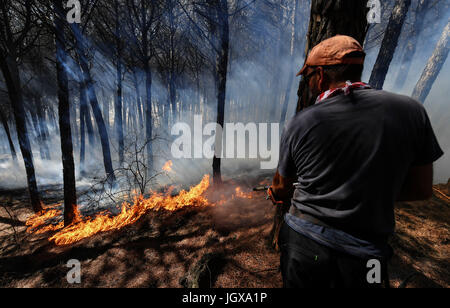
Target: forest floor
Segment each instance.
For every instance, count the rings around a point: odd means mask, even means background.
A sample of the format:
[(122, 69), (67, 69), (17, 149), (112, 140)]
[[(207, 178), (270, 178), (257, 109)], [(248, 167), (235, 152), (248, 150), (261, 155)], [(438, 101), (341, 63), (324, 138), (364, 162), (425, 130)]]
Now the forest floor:
[[(101, 233), (68, 246), (58, 246), (48, 241), (49, 234), (38, 235), (27, 233), (25, 223), (32, 213), (29, 209), (26, 190), (0, 191), (0, 287), (185, 287), (187, 274), (206, 256), (212, 256), (212, 262), (208, 263), (209, 274), (200, 281), (200, 287), (241, 288), (274, 288), (283, 287), (279, 269), (279, 254), (268, 248), (266, 241), (270, 232), (273, 219), (274, 208), (265, 198), (265, 192), (252, 193), (252, 199), (238, 199), (219, 205), (199, 209), (191, 208), (175, 212), (161, 211), (150, 212), (134, 224), (117, 231)], [(450, 184), (435, 186), (435, 193), (431, 200), (424, 202), (409, 202), (396, 204), (397, 232), (391, 241), (395, 254), (390, 264), (391, 285), (396, 288), (409, 276), (408, 287), (450, 287)], [(81, 261), (81, 284), (69, 285), (65, 277), (69, 269), (66, 265), (71, 258)], [(47, 187), (43, 194), (43, 201), (48, 205), (62, 202), (61, 188)], [(244, 191), (250, 192), (252, 187), (270, 180), (266, 177), (250, 181), (236, 180)]]

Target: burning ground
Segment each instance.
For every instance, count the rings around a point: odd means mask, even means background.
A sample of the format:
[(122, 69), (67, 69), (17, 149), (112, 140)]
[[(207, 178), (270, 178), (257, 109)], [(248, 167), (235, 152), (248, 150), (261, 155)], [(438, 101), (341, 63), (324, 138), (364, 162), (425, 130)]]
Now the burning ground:
[[(82, 280), (80, 287), (186, 287), (199, 285), (205, 287), (282, 287), (281, 276), (278, 270), (279, 255), (267, 247), (266, 240), (270, 232), (273, 215), (273, 207), (265, 198), (264, 192), (251, 192), (252, 187), (269, 183), (270, 176), (262, 176), (251, 180), (240, 178), (228, 181), (222, 191), (212, 191), (207, 178), (191, 189), (180, 193), (152, 194), (146, 198), (138, 197), (118, 207), (118, 215), (104, 212), (89, 216), (81, 211), (78, 223), (68, 230), (62, 229), (57, 223), (62, 197), (60, 187), (46, 187), (44, 201), (49, 208), (48, 214), (55, 217), (43, 224), (28, 210), (26, 190), (2, 191), (0, 195), (0, 287), (70, 287), (66, 280), (67, 260), (77, 259), (81, 262)], [(398, 287), (402, 281), (410, 277), (408, 287), (450, 287), (450, 266), (449, 262), (450, 216), (449, 185), (437, 185), (431, 201), (398, 204), (396, 212), (397, 233), (391, 241), (396, 253), (391, 263), (390, 273), (392, 285)], [(45, 233), (43, 228), (53, 229)], [(49, 228), (49, 221), (55, 222)]]

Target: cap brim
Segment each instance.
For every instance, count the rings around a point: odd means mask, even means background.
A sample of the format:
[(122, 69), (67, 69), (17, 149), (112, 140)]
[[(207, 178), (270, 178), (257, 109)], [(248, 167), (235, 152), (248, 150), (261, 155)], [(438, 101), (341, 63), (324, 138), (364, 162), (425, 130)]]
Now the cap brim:
[(304, 65), (302, 69), (297, 73), (296, 77), (303, 75), (305, 73), (307, 66), (308, 65)]

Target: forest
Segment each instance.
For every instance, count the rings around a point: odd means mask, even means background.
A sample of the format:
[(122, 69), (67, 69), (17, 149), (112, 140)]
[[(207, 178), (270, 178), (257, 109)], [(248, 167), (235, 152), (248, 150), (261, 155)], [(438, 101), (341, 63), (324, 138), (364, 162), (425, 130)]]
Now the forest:
[[(267, 162), (287, 121), (304, 108), (307, 85), (303, 79), (295, 76), (312, 47), (335, 34), (350, 35), (360, 42), (367, 54), (363, 77), (372, 87), (410, 96), (424, 104), (445, 154), (435, 165), (434, 195), (430, 201), (401, 203), (396, 211), (397, 233), (391, 244), (398, 250), (392, 262), (391, 285), (401, 287), (406, 283), (418, 287), (449, 287), (450, 189), (450, 148), (449, 67), (450, 0), (383, 0), (377, 1), (269, 0), (0, 0), (0, 287), (77, 287), (65, 279), (69, 259), (80, 260), (83, 271), (81, 287), (281, 287), (278, 248), (274, 236), (277, 214), (260, 188), (270, 184), (275, 170), (261, 170), (261, 162)], [(226, 123), (261, 123), (258, 133), (269, 137), (267, 142), (254, 151), (245, 134), (223, 140), (215, 125), (226, 128)], [(173, 157), (173, 148), (179, 133), (175, 126), (197, 129), (199, 124), (202, 140), (192, 143), (192, 157)], [(239, 158), (233, 159), (234, 150), (224, 158), (216, 153), (221, 147), (236, 149)], [(200, 123), (213, 123), (215, 134), (207, 134)], [(213, 149), (210, 156), (204, 157), (206, 145)]]

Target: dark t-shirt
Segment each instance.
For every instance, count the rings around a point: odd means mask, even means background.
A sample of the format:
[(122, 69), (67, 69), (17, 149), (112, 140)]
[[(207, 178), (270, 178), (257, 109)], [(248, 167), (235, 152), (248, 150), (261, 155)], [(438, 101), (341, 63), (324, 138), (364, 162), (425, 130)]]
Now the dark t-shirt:
[[(414, 165), (425, 165), (435, 161), (444, 154), (437, 141), (425, 109), (420, 103), (408, 97), (371, 89), (360, 89), (347, 96), (342, 94), (325, 100), (297, 114), (286, 126), (281, 139), (280, 159), (278, 169), (282, 177), (293, 177), (299, 179), (292, 202), (300, 210), (316, 217), (339, 230), (362, 239), (382, 238), (394, 233), (395, 225), (393, 205), (400, 193), (409, 168)], [(290, 218), (291, 226), (294, 220)]]

